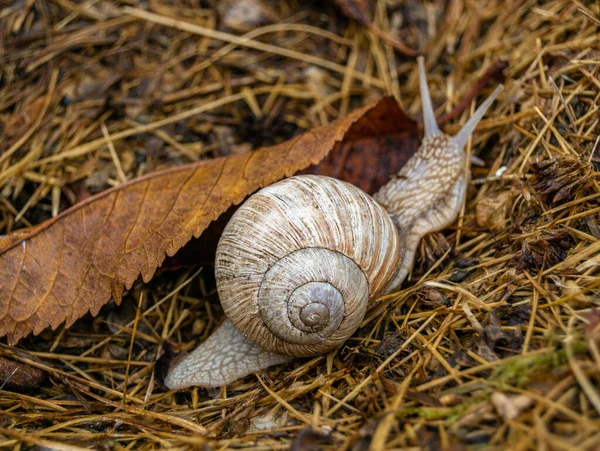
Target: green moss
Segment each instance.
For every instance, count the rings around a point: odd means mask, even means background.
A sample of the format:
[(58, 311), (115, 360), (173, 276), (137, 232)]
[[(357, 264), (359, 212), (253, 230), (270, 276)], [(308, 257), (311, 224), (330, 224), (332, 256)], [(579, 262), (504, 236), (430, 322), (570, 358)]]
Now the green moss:
[[(565, 349), (555, 349), (543, 354), (525, 356), (507, 361), (495, 369), (489, 379), (496, 383), (484, 388), (480, 389), (476, 395), (467, 397), (461, 404), (450, 407), (405, 407), (394, 412), (397, 418), (417, 417), (429, 421), (443, 420), (449, 426), (464, 416), (474, 406), (488, 400), (493, 392), (498, 391), (496, 384), (522, 387), (526, 386), (534, 375), (558, 369), (568, 364), (566, 353)], [(575, 354), (582, 354), (587, 352), (587, 344), (582, 341), (574, 341), (572, 346)]]
[[(526, 356), (506, 362), (495, 369), (491, 375), (490, 379), (501, 384), (522, 387), (526, 385), (534, 374), (539, 374), (540, 371), (551, 371), (561, 367), (567, 364), (566, 350), (562, 349), (556, 349), (545, 354), (541, 354), (530, 356)], [(587, 346), (585, 342), (581, 341), (573, 341), (573, 349), (576, 354), (581, 354), (587, 352)]]
[(478, 404), (484, 399), (479, 396), (465, 399), (463, 403), (450, 407), (408, 407), (400, 409), (395, 413), (397, 418), (413, 417), (415, 416), (429, 421), (444, 420), (450, 425), (462, 417), (473, 405)]

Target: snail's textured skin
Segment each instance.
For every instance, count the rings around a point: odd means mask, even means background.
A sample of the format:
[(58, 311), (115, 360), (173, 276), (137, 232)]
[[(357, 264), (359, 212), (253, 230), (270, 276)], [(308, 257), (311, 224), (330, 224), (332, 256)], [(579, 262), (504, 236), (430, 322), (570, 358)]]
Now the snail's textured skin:
[[(192, 385), (213, 386), (229, 384), (239, 378), (239, 374), (249, 374), (270, 366), (287, 362), (293, 359), (292, 357), (271, 353), (262, 349), (243, 337), (235, 328), (230, 320), (226, 320), (203, 344), (183, 359), (177, 366), (177, 372), (170, 372), (165, 379), (164, 384), (172, 389), (184, 388)], [(213, 356), (219, 355), (218, 360)]]
[(218, 246), (215, 270), (219, 295), (228, 319), (202, 346), (170, 368), (165, 384), (172, 389), (194, 385), (215, 386), (223, 385), (263, 368), (290, 360), (290, 356), (316, 355), (338, 347), (353, 333), (362, 321), (371, 300), (398, 287), (406, 277), (412, 265), (419, 240), (427, 233), (444, 228), (455, 220), (464, 201), (467, 183), (465, 144), (500, 90), (501, 86), (481, 105), (455, 137), (442, 134), (436, 123), (426, 82), (423, 58), (419, 58), (420, 87), (423, 104), (425, 135), (421, 147), (396, 176), (375, 194), (374, 199), (353, 186), (328, 177), (310, 176), (293, 177), (265, 188), (249, 198), (234, 215), (226, 227)]
[(419, 241), (426, 234), (443, 228), (455, 220), (464, 201), (466, 190), (465, 172), (466, 158), (465, 152), (454, 143), (452, 137), (439, 133), (424, 139), (420, 149), (404, 166), (393, 181), (385, 185), (374, 195), (375, 199), (387, 210), (400, 232), (402, 245), (400, 263), (396, 274), (389, 284), (389, 289), (395, 288), (401, 284), (411, 268)]

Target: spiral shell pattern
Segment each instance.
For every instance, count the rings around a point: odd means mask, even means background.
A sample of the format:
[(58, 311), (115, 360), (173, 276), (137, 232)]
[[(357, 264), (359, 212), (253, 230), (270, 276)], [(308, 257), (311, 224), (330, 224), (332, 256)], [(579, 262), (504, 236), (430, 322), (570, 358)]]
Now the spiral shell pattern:
[(397, 231), (386, 211), (369, 196), (353, 185), (325, 176), (304, 175), (289, 178), (264, 188), (249, 198), (235, 213), (226, 227), (218, 244), (215, 266), (218, 291), (225, 313), (243, 335), (267, 351), (294, 356), (316, 355), (335, 348), (349, 338), (359, 326), (366, 312), (369, 300), (380, 294), (394, 274), (398, 264), (400, 241)]

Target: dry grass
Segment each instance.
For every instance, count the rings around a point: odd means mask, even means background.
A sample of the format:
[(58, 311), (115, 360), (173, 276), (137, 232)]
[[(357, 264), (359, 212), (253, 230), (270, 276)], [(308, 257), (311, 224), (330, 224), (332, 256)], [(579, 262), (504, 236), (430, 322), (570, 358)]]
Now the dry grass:
[[(188, 350), (210, 333), (222, 318), (209, 269), (161, 273), (149, 284), (136, 284), (119, 307), (109, 303), (96, 318), (84, 318), (71, 327), (24, 340), (17, 348), (0, 347), (0, 355), (44, 371), (28, 391), (0, 390), (0, 448), (125, 449), (281, 448), (319, 446), (325, 449), (474, 448), (484, 446), (520, 449), (599, 449), (600, 443), (600, 263), (600, 140), (599, 136), (600, 74), (599, 6), (596, 2), (515, 0), (430, 2), (408, 1), (376, 2), (375, 22), (427, 56), (431, 87), (440, 115), (452, 109), (486, 67), (499, 57), (507, 61), (506, 90), (481, 125), (471, 148), (483, 164), (474, 168), (467, 204), (455, 228), (428, 237), (421, 246), (419, 259), (403, 290), (380, 301), (359, 332), (338, 352), (271, 369), (219, 390), (196, 389), (174, 393), (158, 389), (151, 371), (166, 339), (179, 350)], [(205, 2), (186, 0), (139, 2), (131, 0), (18, 0), (0, 8), (0, 234), (38, 223), (90, 195), (139, 175), (210, 156), (241, 152), (287, 139), (305, 129), (345, 116), (348, 111), (386, 93), (395, 95), (412, 115), (420, 111), (414, 60), (395, 53), (388, 43), (343, 16), (334, 5), (317, 2), (247, 2), (264, 6), (248, 34), (229, 16), (236, 2), (213, 2), (225, 6), (219, 13)], [(445, 129), (455, 132), (466, 114)]]

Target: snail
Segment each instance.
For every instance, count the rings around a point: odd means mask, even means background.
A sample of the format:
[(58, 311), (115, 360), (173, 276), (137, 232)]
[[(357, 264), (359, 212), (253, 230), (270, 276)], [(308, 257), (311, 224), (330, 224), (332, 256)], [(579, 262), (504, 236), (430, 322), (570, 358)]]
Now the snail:
[(233, 215), (219, 240), (215, 262), (217, 289), (227, 319), (204, 343), (171, 367), (164, 382), (171, 389), (199, 386), (218, 386), (225, 385), (253, 372), (300, 357), (322, 354), (338, 347), (357, 330), (371, 302), (398, 287), (410, 271), (419, 241), (427, 233), (442, 229), (455, 220), (465, 199), (467, 180), (465, 145), (475, 128), (502, 88), (498, 87), (454, 137), (443, 134), (436, 123), (426, 81), (424, 63), (421, 56), (418, 60), (420, 88), (423, 106), (425, 136), (420, 147), (398, 174), (371, 197), (353, 185), (326, 176), (304, 175), (290, 177), (262, 189), (247, 199)]

